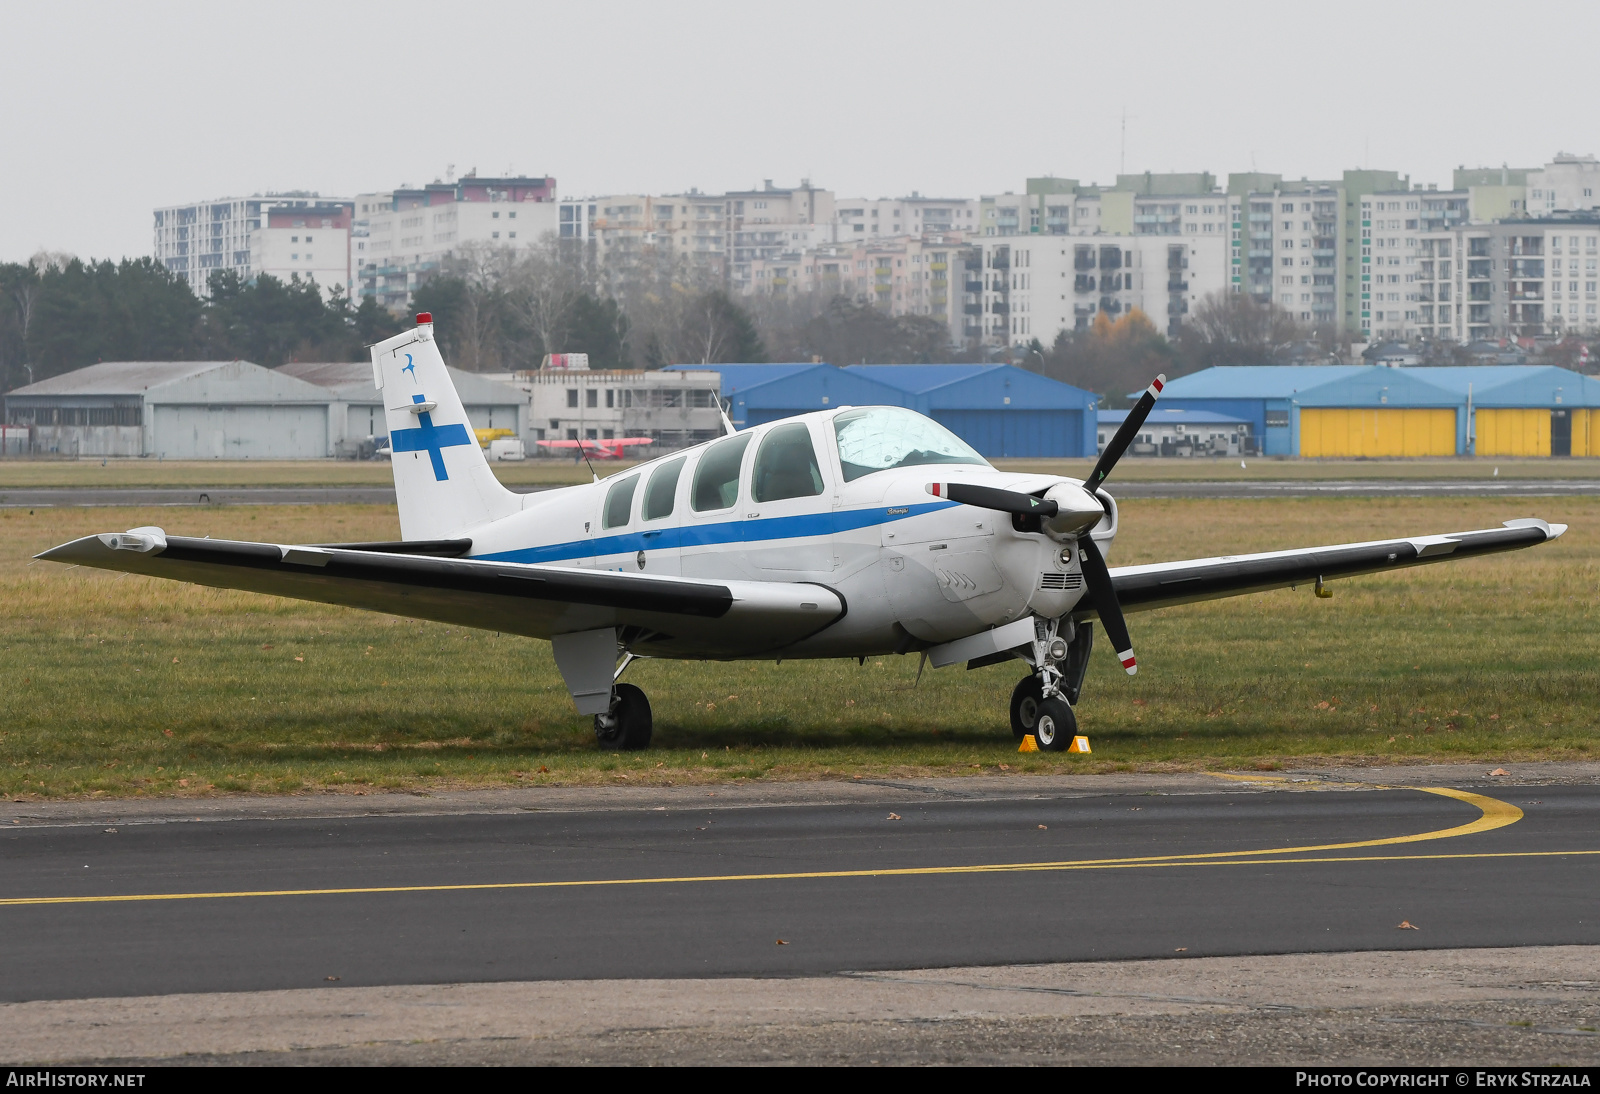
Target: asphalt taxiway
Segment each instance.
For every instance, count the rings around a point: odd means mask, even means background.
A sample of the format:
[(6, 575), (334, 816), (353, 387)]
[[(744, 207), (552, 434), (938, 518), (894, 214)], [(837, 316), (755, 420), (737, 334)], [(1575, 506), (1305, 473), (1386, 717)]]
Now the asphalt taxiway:
[(107, 803), (49, 809), (15, 802), (0, 817), (0, 998), (7, 1001), (344, 986), (611, 978), (786, 977), (911, 968), (1339, 951), (1600, 944), (1600, 789), (1591, 782), (1499, 781), (1480, 776), (1401, 784), (1369, 771), (1358, 785), (1345, 776), (1125, 777), (1121, 783), (994, 778), (895, 784), (818, 784), (814, 792), (759, 796), (736, 788), (674, 787), (621, 798), (613, 791), (502, 791), (494, 809), (462, 812), (341, 796), (337, 808), (200, 808), (164, 802), (165, 813)]

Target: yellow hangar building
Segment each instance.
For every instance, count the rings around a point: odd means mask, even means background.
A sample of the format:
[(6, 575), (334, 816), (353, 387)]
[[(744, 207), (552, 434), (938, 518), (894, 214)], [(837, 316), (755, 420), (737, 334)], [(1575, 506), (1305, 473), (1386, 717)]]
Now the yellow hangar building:
[(1286, 366), (1218, 366), (1169, 382), (1160, 403), (1167, 408), (1213, 411), (1249, 421), (1263, 454), (1320, 458), (1483, 456), (1600, 456), (1600, 380), (1554, 366), (1493, 365), (1452, 367)]

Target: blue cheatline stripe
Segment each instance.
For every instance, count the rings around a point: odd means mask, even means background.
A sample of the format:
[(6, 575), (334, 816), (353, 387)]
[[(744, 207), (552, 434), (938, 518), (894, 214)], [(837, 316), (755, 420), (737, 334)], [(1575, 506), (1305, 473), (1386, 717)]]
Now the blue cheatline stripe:
[(821, 512), (774, 518), (662, 527), (595, 538), (472, 556), (480, 560), (525, 563), (548, 563), (595, 556), (635, 553), (640, 550), (674, 549), (744, 542), (758, 542), (822, 536), (885, 524), (952, 507), (956, 503), (940, 501), (909, 506)]

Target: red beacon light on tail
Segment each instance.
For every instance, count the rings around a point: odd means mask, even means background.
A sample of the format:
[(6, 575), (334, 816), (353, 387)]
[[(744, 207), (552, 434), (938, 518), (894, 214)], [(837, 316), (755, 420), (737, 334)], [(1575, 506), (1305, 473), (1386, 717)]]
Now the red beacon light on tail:
[(432, 324), (433, 320), (431, 313), (427, 312), (423, 312), (416, 315), (416, 321), (418, 325)]

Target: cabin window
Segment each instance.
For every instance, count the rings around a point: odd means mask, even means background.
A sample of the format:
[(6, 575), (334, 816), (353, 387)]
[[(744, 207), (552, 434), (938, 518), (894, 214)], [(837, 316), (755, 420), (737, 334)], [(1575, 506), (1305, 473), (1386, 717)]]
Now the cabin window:
[(679, 457), (656, 468), (650, 478), (643, 505), (643, 519), (647, 521), (665, 518), (673, 514), (677, 484), (686, 461), (686, 457)]
[(738, 497), (739, 474), (743, 456), (751, 438), (745, 435), (729, 438), (712, 445), (700, 459), (694, 477), (691, 502), (692, 509), (697, 512), (729, 508), (734, 504)]
[(640, 476), (632, 475), (615, 483), (607, 493), (602, 522), (603, 530), (627, 525), (630, 520), (633, 496)]
[(823, 491), (823, 481), (808, 428), (804, 423), (797, 422), (775, 427), (766, 434), (758, 450), (753, 471), (752, 497), (757, 503), (820, 495)]

